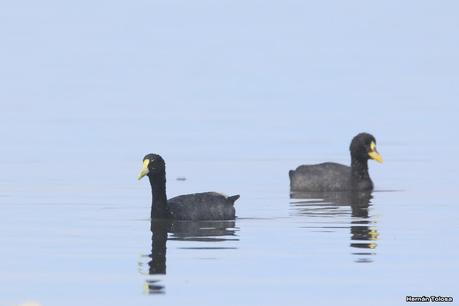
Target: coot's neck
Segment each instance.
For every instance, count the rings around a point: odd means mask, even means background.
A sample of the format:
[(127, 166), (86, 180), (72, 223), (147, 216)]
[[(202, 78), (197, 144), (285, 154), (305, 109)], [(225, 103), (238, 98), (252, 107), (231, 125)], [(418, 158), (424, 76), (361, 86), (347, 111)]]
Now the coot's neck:
[(160, 219), (169, 217), (169, 212), (167, 203), (166, 186), (166, 181), (165, 170), (163, 170), (159, 173), (150, 174), (149, 177), (152, 192), (152, 196), (151, 217), (153, 219)]
[(369, 174), (368, 171), (368, 160), (365, 160), (359, 159), (355, 157), (351, 157), (351, 177), (353, 182), (356, 183), (366, 180), (370, 180)]

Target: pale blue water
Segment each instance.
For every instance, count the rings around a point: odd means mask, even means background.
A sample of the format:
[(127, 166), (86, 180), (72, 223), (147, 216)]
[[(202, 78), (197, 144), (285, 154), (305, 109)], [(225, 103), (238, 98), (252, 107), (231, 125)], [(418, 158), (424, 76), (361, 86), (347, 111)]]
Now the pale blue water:
[[(459, 270), (457, 188), (459, 181), (457, 130), (459, 87), (458, 5), (452, 1), (388, 1), (381, 3), (328, 1), (321, 3), (290, 1), (170, 1), (92, 2), (24, 1), (0, 4), (0, 85), (0, 137), (2, 141), (0, 160), (0, 219), (0, 305), (15, 305), (30, 299), (44, 305), (195, 305), (303, 305), (405, 305), (405, 295), (443, 295), (458, 298), (456, 281)], [(167, 160), (168, 196), (211, 190), (242, 195), (236, 204), (238, 218), (234, 224), (207, 224), (168, 235), (165, 274), (151, 274), (150, 192), (148, 182), (135, 180), (144, 154), (158, 152)], [(375, 134), (385, 164), (369, 163), (376, 189), (366, 215), (352, 210), (350, 206), (325, 203), (316, 200), (300, 201), (289, 199), (288, 172), (300, 164), (326, 161), (349, 162), (348, 146), (352, 137), (363, 130)]]

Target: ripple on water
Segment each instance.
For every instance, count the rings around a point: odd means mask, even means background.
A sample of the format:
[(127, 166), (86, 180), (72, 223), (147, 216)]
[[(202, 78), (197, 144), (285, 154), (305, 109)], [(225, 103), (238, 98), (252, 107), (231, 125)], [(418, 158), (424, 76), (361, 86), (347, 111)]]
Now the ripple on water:
[[(372, 192), (314, 192), (310, 193), (295, 193), (291, 195), (291, 211), (294, 216), (300, 217), (302, 223), (301, 228), (316, 232), (328, 233), (343, 232), (350, 229), (350, 244), (351, 249), (350, 254), (355, 257), (355, 263), (371, 263), (376, 254), (377, 242), (379, 235), (374, 216), (370, 214)], [(358, 251), (366, 248), (366, 252)]]
[[(162, 279), (156, 276), (167, 274), (166, 264), (167, 254), (167, 241), (170, 240), (186, 243), (188, 245), (179, 247), (176, 249), (196, 251), (205, 250), (234, 250), (238, 248), (234, 246), (222, 246), (222, 243), (238, 241), (237, 233), (238, 229), (235, 221), (186, 221), (161, 220), (153, 220), (151, 223), (151, 253), (147, 255), (142, 256), (141, 262), (139, 262), (141, 273), (151, 276), (145, 281), (145, 293), (150, 294), (165, 294), (165, 286), (161, 284)], [(197, 259), (204, 260), (215, 260), (215, 257), (197, 257)], [(144, 263), (142, 258), (148, 258), (148, 262)], [(148, 272), (143, 271), (144, 267), (148, 268)]]

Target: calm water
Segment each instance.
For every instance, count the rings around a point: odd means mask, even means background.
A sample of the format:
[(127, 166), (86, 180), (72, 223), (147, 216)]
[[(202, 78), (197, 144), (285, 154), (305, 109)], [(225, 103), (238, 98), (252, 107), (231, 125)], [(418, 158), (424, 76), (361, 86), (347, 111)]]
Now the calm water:
[[(457, 3), (420, 1), (373, 3), (331, 1), (321, 4), (292, 1), (172, 1), (96, 3), (85, 1), (73, 3), (26, 1), (0, 4), (0, 32), (3, 42), (0, 51), (0, 140), (0, 210), (0, 306), (35, 301), (43, 305), (216, 305), (301, 305), (405, 305), (405, 295), (446, 295), (458, 299), (459, 239), (457, 188), (459, 182), (458, 147), (459, 55)], [(364, 130), (375, 134), (385, 164), (369, 163), (376, 190), (371, 194), (354, 196), (335, 194), (307, 195), (291, 200), (287, 172), (300, 164), (327, 161), (349, 163), (348, 146), (352, 136)], [(135, 180), (144, 153), (161, 153), (167, 162), (168, 196), (211, 190), (242, 195), (236, 204), (238, 218), (233, 222), (175, 223), (149, 222), (150, 200), (149, 182)]]

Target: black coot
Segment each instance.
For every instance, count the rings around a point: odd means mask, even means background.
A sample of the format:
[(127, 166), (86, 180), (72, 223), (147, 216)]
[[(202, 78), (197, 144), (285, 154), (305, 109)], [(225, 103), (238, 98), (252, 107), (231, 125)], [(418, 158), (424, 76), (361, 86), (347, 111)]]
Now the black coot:
[(372, 159), (382, 163), (383, 159), (376, 149), (376, 140), (371, 134), (365, 133), (360, 133), (353, 138), (350, 145), (351, 161), (351, 166), (348, 166), (336, 163), (329, 162), (313, 165), (303, 165), (294, 170), (289, 170), (291, 192), (311, 192), (340, 191), (352, 190), (367, 191), (373, 189), (373, 184), (368, 172), (368, 160)]
[(156, 154), (147, 154), (143, 160), (143, 167), (138, 177), (139, 181), (143, 176), (148, 176), (150, 182), (152, 193), (151, 219), (158, 219), (193, 220), (228, 220), (235, 219), (235, 213), (234, 202), (240, 197), (239, 195), (229, 196), (214, 192), (209, 192), (190, 194), (178, 196), (167, 200), (166, 191), (166, 184), (165, 163), (162, 157)]

